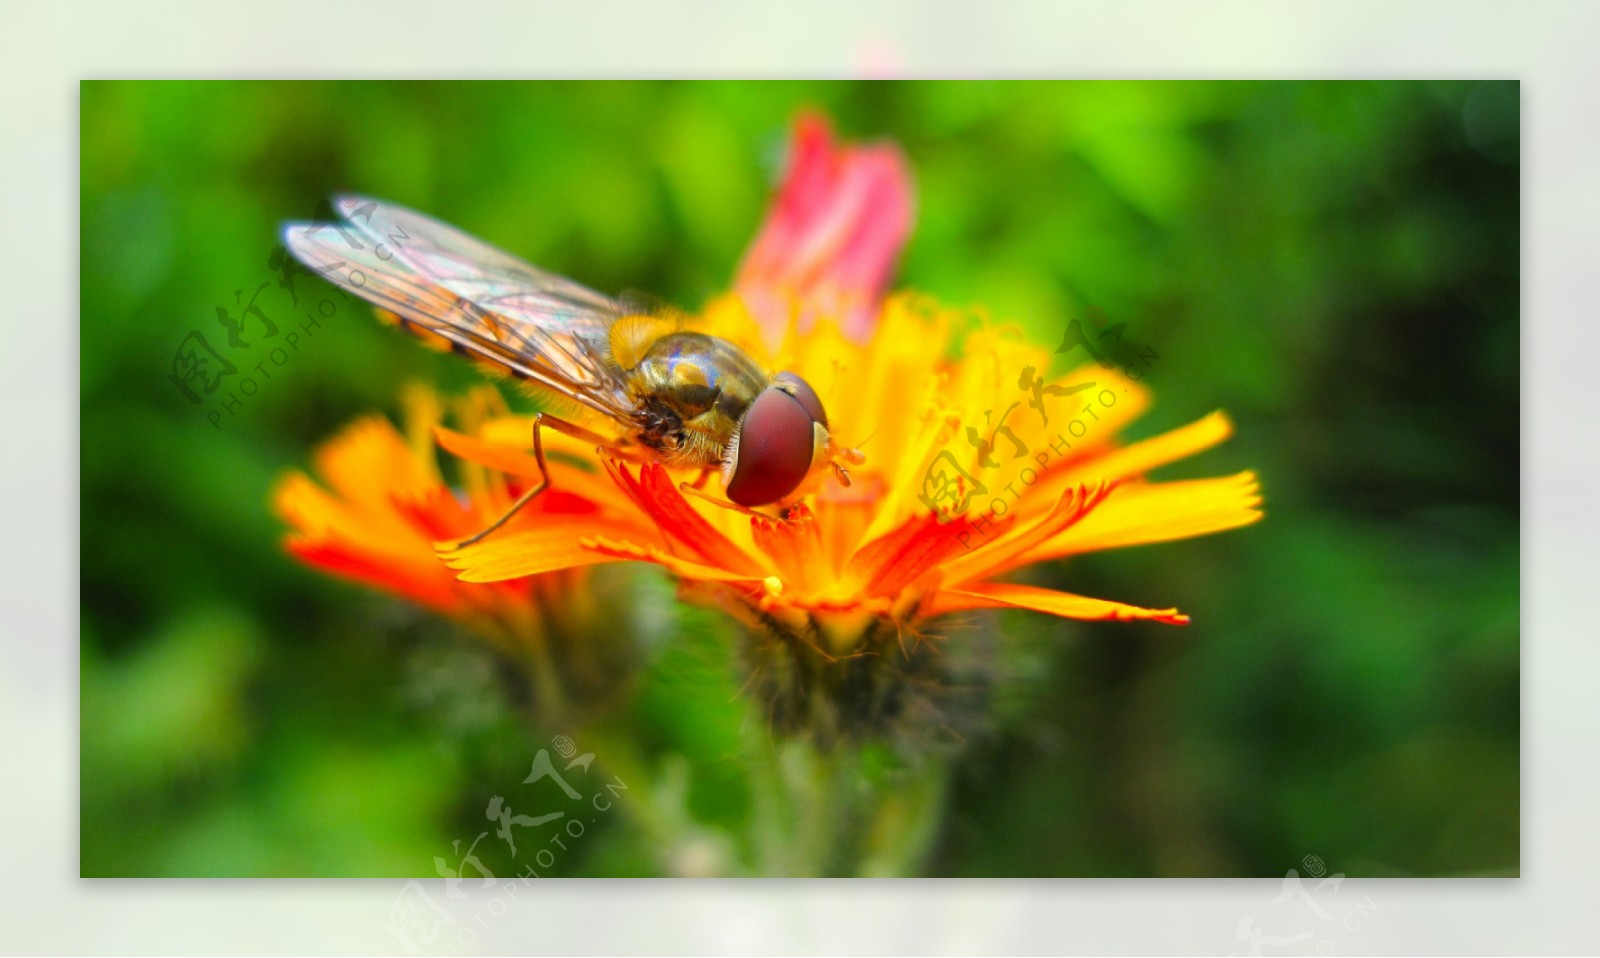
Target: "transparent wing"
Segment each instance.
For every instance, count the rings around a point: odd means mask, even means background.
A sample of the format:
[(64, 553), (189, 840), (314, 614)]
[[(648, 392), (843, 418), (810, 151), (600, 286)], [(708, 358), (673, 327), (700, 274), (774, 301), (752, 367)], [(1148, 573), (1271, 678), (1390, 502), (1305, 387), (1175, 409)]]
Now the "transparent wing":
[(517, 377), (537, 383), (615, 418), (627, 418), (631, 405), (624, 384), (608, 357), (607, 333), (624, 309), (615, 300), (530, 264), (447, 225), (410, 210), (364, 197), (338, 196), (333, 207), (343, 218), (339, 223), (290, 223), (283, 228), (286, 247), (303, 263), (344, 288), (397, 315), (403, 327), (447, 340), (455, 351), (492, 364)]

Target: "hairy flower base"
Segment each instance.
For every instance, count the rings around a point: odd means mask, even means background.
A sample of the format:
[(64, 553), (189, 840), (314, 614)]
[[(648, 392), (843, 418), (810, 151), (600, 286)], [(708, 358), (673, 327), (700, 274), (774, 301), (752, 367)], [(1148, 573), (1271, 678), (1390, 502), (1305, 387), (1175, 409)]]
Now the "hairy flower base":
[(767, 728), (777, 735), (805, 737), (821, 748), (887, 738), (920, 745), (935, 740), (961, 740), (972, 733), (990, 689), (993, 657), (967, 634), (954, 646), (935, 634), (914, 627), (918, 610), (909, 607), (892, 614), (821, 615), (790, 608), (763, 608), (735, 590), (709, 585), (699, 590), (704, 601), (718, 605), (745, 626), (742, 653), (746, 674), (746, 690), (764, 711)]

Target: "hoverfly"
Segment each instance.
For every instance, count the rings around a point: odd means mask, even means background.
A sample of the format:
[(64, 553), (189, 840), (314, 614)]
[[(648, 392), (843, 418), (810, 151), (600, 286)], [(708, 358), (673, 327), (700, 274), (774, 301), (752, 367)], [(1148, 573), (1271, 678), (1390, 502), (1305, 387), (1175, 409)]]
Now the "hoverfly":
[(458, 545), (468, 545), (492, 533), (550, 484), (540, 433), (545, 426), (628, 457), (702, 470), (701, 481), (720, 469), (729, 506), (744, 511), (783, 500), (814, 475), (829, 468), (848, 486), (846, 466), (864, 461), (860, 451), (836, 446), (820, 397), (804, 379), (790, 371), (770, 374), (730, 341), (684, 328), (681, 322), (662, 312), (638, 309), (532, 265), (448, 225), (405, 208), (359, 196), (333, 197), (337, 223), (288, 223), (282, 231), (286, 246), (299, 261), (340, 286), (374, 304), (410, 333), (445, 341), (451, 350), (602, 414), (620, 426), (618, 438), (609, 438), (544, 412), (534, 416), (533, 447), (542, 477), (497, 522)]

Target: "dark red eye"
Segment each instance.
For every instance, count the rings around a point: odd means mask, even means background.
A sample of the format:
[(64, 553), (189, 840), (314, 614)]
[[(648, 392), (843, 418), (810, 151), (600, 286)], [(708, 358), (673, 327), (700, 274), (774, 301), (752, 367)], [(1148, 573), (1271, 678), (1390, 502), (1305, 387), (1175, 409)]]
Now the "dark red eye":
[(790, 387), (795, 397), (806, 409), (815, 421), (827, 427), (828, 421), (821, 400), (807, 382), (796, 374), (785, 371), (774, 376), (774, 382)]
[(727, 478), (726, 492), (730, 501), (747, 506), (757, 506), (777, 501), (795, 489), (809, 473), (815, 444), (814, 425), (816, 421), (803, 402), (779, 388), (770, 385), (754, 400), (742, 421), (736, 437)]

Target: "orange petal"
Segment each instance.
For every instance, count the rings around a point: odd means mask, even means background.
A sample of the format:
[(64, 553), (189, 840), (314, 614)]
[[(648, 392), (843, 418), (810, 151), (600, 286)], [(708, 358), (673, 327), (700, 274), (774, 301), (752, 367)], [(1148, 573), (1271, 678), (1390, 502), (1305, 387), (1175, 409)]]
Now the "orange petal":
[(536, 477), (540, 475), (537, 459), (529, 452), (507, 445), (485, 441), (442, 426), (435, 426), (433, 432), (439, 446), (459, 458), (486, 466), (497, 471), (528, 477)]
[(636, 478), (620, 460), (606, 458), (603, 462), (616, 483), (655, 524), (667, 538), (669, 544), (680, 544), (691, 556), (711, 566), (749, 575), (764, 576), (754, 559), (715, 528), (687, 502), (663, 466), (653, 463), (642, 465)]
[[(370, 502), (365, 505), (353, 504), (335, 497), (302, 473), (294, 472), (282, 478), (272, 495), (275, 510), (299, 535), (309, 538), (346, 540), (373, 551), (395, 551), (420, 541), (414, 529), (402, 523), (388, 502)], [(377, 493), (365, 497), (370, 500), (379, 499)]]
[(704, 581), (735, 582), (761, 582), (764, 576), (736, 572), (709, 566), (673, 555), (661, 549), (639, 545), (633, 542), (612, 540), (597, 536), (584, 539), (582, 543), (584, 547), (616, 559), (646, 561), (661, 565), (683, 578)]
[(1018, 558), (1081, 521), (1108, 498), (1114, 487), (1107, 485), (1094, 487), (1076, 486), (1063, 492), (1050, 512), (1041, 519), (1031, 523), (1019, 522), (1020, 527), (1011, 535), (991, 534), (985, 537), (976, 549), (950, 563), (944, 570), (944, 582), (951, 584), (988, 577), (1015, 566)]
[(613, 557), (584, 546), (582, 539), (600, 533), (628, 538), (641, 532), (638, 524), (591, 515), (553, 514), (540, 517), (537, 527), (526, 531), (496, 533), (475, 544), (457, 549), (450, 543), (439, 543), (438, 554), (450, 568), (459, 571), (459, 579), (468, 582), (492, 582), (562, 569), (616, 561)]
[(372, 553), (355, 547), (347, 541), (290, 537), (286, 543), (288, 552), (307, 564), (343, 578), (408, 598), (448, 616), (458, 615), (465, 610), (466, 604), (449, 572), (424, 551), (414, 555)]
[(409, 500), (396, 500), (393, 504), (394, 511), (413, 531), (414, 536), (426, 543), (441, 539), (464, 536), (476, 531), (476, 520), (448, 488), (441, 485), (429, 490), (418, 498)]
[[(864, 546), (850, 559), (845, 575), (864, 582), (863, 591), (872, 595), (892, 595), (919, 578), (930, 569), (970, 546), (981, 532), (966, 515), (942, 524), (935, 514), (925, 512)], [(998, 535), (1011, 526), (1011, 519), (1000, 519), (991, 522)]]
[[(370, 509), (383, 510), (391, 497), (422, 493), (434, 485), (433, 478), (415, 456), (411, 447), (391, 422), (381, 416), (369, 416), (352, 423), (318, 449), (315, 455), (316, 468), (332, 490), (349, 503)], [(374, 476), (385, 477), (382, 483), (372, 481)]]
[(1023, 555), (1021, 562), (1034, 562), (1071, 554), (1192, 537), (1247, 525), (1261, 519), (1259, 485), (1255, 472), (1247, 471), (1230, 477), (1162, 483), (1129, 483), (1118, 487), (1099, 508), (1080, 522)]
[(1173, 608), (1157, 610), (1024, 585), (1000, 583), (987, 583), (958, 589), (941, 590), (935, 594), (928, 608), (929, 615), (979, 608), (1016, 607), (1071, 618), (1091, 620), (1150, 620), (1179, 625), (1188, 624), (1190, 618)]
[(801, 593), (812, 592), (831, 576), (832, 570), (824, 555), (823, 544), (815, 515), (803, 504), (796, 507), (786, 519), (752, 518), (751, 523), (753, 542), (771, 558), (780, 578), (794, 586)]

